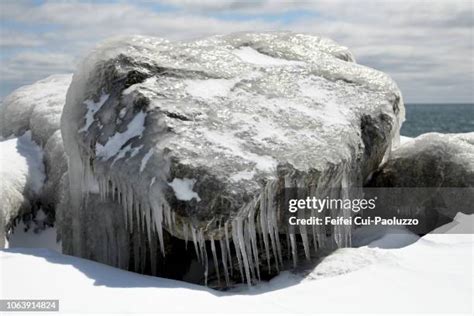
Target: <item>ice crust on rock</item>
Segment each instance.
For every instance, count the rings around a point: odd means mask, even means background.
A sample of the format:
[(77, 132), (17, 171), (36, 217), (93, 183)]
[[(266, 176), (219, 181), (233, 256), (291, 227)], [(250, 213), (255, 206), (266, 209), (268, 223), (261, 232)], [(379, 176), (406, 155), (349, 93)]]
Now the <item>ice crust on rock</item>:
[[(61, 120), (61, 130), (68, 159), (67, 197), (61, 211), (61, 222), (64, 230), (63, 243), (67, 253), (90, 258), (100, 255), (105, 263), (142, 272), (150, 266), (153, 271), (166, 254), (165, 234), (193, 242), (197, 257), (203, 265), (205, 280), (212, 273), (228, 281), (231, 274), (250, 284), (261, 277), (262, 272), (271, 273), (282, 269), (288, 253), (292, 254), (292, 261), (297, 264), (301, 245), (306, 257), (323, 246), (343, 247), (350, 244), (351, 230), (347, 228), (290, 233), (285, 222), (284, 207), (277, 198), (285, 189), (296, 188), (309, 195), (338, 197), (349, 188), (360, 186), (388, 154), (393, 143), (397, 143), (405, 111), (397, 85), (384, 73), (356, 64), (349, 50), (327, 39), (309, 35), (281, 32), (277, 33), (245, 33), (217, 36), (189, 42), (172, 42), (162, 39), (138, 36), (107, 42), (96, 49), (85, 59), (73, 78)], [(109, 244), (105, 257), (89, 232), (99, 225), (95, 214), (105, 207), (114, 216), (99, 242)], [(86, 103), (99, 104), (92, 117)], [(126, 235), (124, 242), (109, 239), (119, 233)], [(359, 190), (349, 190), (346, 195), (359, 195)], [(337, 210), (345, 216), (351, 216), (347, 210)]]

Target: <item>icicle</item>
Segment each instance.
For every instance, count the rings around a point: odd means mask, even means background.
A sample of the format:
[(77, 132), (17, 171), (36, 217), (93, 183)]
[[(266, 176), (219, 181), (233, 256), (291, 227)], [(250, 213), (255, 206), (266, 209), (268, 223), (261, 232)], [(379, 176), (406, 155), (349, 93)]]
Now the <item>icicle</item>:
[(262, 237), (265, 250), (266, 259), (267, 261), (268, 270), (269, 274), (271, 272), (270, 253), (269, 247), (268, 232), (267, 210), (267, 206), (265, 197), (264, 195), (261, 199), (260, 206), (260, 226), (262, 233)]
[(252, 251), (254, 258), (254, 263), (258, 280), (260, 281), (259, 257), (256, 237), (255, 220), (255, 208), (253, 205), (249, 213), (248, 222), (248, 229), (251, 245)]
[(235, 226), (233, 224), (234, 230), (236, 227), (237, 231), (237, 234), (239, 247), (242, 255), (242, 261), (245, 269), (245, 273), (247, 278), (247, 282), (249, 286), (251, 285), (250, 270), (249, 264), (248, 257), (245, 247), (245, 242), (243, 233), (242, 220), (241, 218), (237, 218), (236, 222), (237, 222)]
[(268, 229), (270, 238), (273, 255), (275, 259), (275, 266), (277, 271), (279, 271), (278, 257), (277, 253), (275, 236), (274, 227), (274, 223), (275, 221), (273, 217), (275, 217), (275, 209), (273, 203), (273, 199), (268, 200), (272, 203), (272, 206), (269, 213), (266, 215), (268, 215), (267, 220)]
[[(318, 244), (316, 232), (316, 225), (312, 225), (312, 234), (314, 250), (317, 255), (318, 249)], [(314, 218), (316, 217), (316, 213), (314, 209), (312, 209), (311, 212), (311, 217)]]
[(227, 249), (225, 243), (226, 242), (222, 239), (219, 240), (219, 241), (221, 252), (221, 258), (224, 271), (224, 275), (226, 284), (226, 286), (229, 286), (230, 284), (228, 269), (227, 260)]
[(151, 242), (151, 209), (148, 205), (144, 205), (143, 203), (143, 209), (145, 213), (145, 221), (147, 233), (148, 241)]
[(165, 224), (171, 231), (173, 226), (172, 224), (171, 213), (171, 212), (169, 207), (165, 206), (164, 207), (165, 220)]
[(185, 250), (189, 249), (188, 248), (188, 233), (189, 235), (188, 229), (188, 225), (189, 224), (185, 223), (183, 225), (183, 230), (185, 245)]
[(207, 287), (208, 279), (208, 273), (209, 269), (208, 262), (208, 256), (206, 247), (205, 242), (204, 236), (202, 228), (201, 228), (199, 232), (199, 240), (201, 247), (202, 251), (201, 252), (201, 256), (204, 260), (205, 273), (205, 284)]
[(220, 275), (219, 265), (216, 252), (215, 243), (213, 236), (210, 236), (211, 246), (212, 256), (213, 254), (214, 268), (215, 268), (218, 280), (218, 285), (219, 287), (221, 282)]
[(242, 261), (240, 247), (237, 231), (237, 227), (236, 220), (234, 220), (232, 224), (232, 238), (236, 254), (238, 262), (239, 271), (241, 276), (242, 283), (246, 282), (245, 281), (242, 265)]
[[(305, 225), (299, 225), (299, 228), (303, 244), (304, 252), (305, 252), (305, 256), (307, 260), (310, 260), (309, 244), (308, 237)], [(301, 212), (305, 212), (302, 210), (301, 209), (298, 213), (298, 217), (302, 218), (301, 217)]]
[(233, 267), (231, 251), (229, 239), (228, 228), (228, 224), (226, 221), (224, 224), (225, 237), (226, 247), (227, 256), (229, 261), (229, 267), (231, 276), (233, 277)]
[(293, 267), (296, 268), (297, 264), (297, 254), (296, 241), (295, 234), (290, 232), (289, 237), (290, 237), (291, 251), (292, 256), (293, 260)]
[(257, 278), (255, 270), (255, 265), (253, 259), (251, 245), (250, 239), (248, 231), (249, 231), (248, 226), (248, 220), (244, 220), (242, 221), (243, 229), (243, 234), (246, 253), (249, 266), (251, 280), (253, 280)]
[(132, 190), (128, 185), (127, 190), (127, 208), (130, 220), (130, 232), (133, 232), (135, 227), (133, 219), (133, 192)]
[(177, 213), (173, 212), (171, 214), (171, 225), (172, 227), (176, 227), (176, 214)]
[(201, 261), (201, 260), (199, 248), (196, 235), (196, 231), (194, 227), (192, 225), (191, 229), (193, 241), (194, 246), (196, 253), (197, 258), (200, 263)]
[(150, 201), (151, 207), (153, 211), (153, 218), (155, 223), (155, 227), (158, 235), (159, 243), (160, 247), (163, 257), (165, 256), (164, 242), (163, 235), (163, 210), (161, 204), (156, 201), (155, 199), (151, 199)]
[(139, 203), (135, 196), (134, 197), (134, 206), (133, 204), (135, 214), (137, 221), (137, 227), (139, 232), (142, 232), (143, 230), (143, 222), (141, 214), (140, 209)]

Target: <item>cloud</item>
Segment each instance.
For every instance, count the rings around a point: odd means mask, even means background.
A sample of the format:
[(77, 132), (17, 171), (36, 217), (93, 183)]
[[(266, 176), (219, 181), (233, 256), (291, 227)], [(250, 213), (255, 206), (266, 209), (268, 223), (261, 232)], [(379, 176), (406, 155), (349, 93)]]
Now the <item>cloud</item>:
[(443, 1), (400, 0), (388, 1), (365, 0), (349, 1), (330, 0), (314, 1), (235, 1), (209, 0), (201, 1), (175, 0), (160, 1), (112, 2), (47, 2), (41, 3), (24, 1), (3, 3), (0, 15), (2, 22), (2, 47), (0, 80), (2, 85), (2, 95), (14, 88), (55, 72), (72, 71), (77, 60), (100, 41), (110, 36), (137, 34), (165, 37), (171, 39), (189, 39), (213, 34), (246, 31), (290, 30), (327, 36), (350, 48), (359, 62), (389, 73), (397, 81), (408, 102), (474, 102), (472, 90), (473, 79), (473, 6), (471, 0)]

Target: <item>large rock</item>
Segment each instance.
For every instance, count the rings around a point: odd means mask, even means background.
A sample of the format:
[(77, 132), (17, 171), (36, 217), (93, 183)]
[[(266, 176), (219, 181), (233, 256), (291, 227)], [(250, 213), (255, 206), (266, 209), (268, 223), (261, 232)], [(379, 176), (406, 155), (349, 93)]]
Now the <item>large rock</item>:
[(389, 217), (401, 212), (412, 218), (417, 218), (421, 222), (418, 226), (413, 228), (417, 233), (424, 234), (448, 222), (452, 221), (458, 212), (469, 213), (474, 212), (474, 133), (456, 134), (450, 134), (428, 133), (406, 141), (393, 151), (389, 159), (373, 176), (368, 184), (380, 197), (380, 212)]
[[(327, 39), (314, 36), (290, 33), (250, 33), (215, 37), (189, 42), (175, 42), (149, 37), (136, 37), (105, 43), (86, 58), (74, 76), (61, 120), (61, 130), (68, 159), (68, 196), (61, 215), (64, 231), (63, 244), (70, 254), (99, 259), (106, 263), (138, 271), (155, 270), (160, 254), (167, 255), (165, 239), (174, 238), (194, 241), (197, 256), (208, 270), (211, 266), (227, 271), (235, 258), (247, 281), (258, 277), (266, 258), (269, 270), (277, 271), (283, 264), (282, 253), (287, 249), (279, 241), (286, 233), (296, 262), (296, 243), (301, 242), (308, 257), (310, 244), (320, 248), (329, 237), (338, 247), (350, 244), (350, 229), (337, 227), (330, 231), (301, 232), (301, 238), (288, 231), (281, 196), (286, 188), (300, 188), (302, 194), (327, 196), (358, 195), (360, 190), (340, 190), (349, 187), (360, 187), (368, 176), (376, 169), (398, 139), (400, 125), (404, 118), (404, 108), (398, 88), (387, 75), (357, 64), (348, 50)], [(106, 231), (97, 216), (103, 209), (114, 217)], [(106, 254), (93, 243), (107, 244), (106, 249), (117, 249)], [(126, 233), (127, 239), (122, 242), (115, 237)], [(213, 252), (213, 262), (207, 261), (207, 252)]]

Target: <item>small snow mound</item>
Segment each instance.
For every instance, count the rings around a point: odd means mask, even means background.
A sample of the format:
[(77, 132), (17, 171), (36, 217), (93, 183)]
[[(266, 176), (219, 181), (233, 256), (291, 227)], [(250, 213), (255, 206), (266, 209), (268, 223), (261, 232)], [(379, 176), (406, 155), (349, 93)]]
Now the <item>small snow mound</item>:
[(201, 200), (199, 196), (196, 192), (193, 191), (193, 187), (196, 181), (195, 179), (191, 179), (185, 178), (184, 179), (175, 178), (172, 182), (168, 183), (173, 189), (178, 200), (189, 201), (193, 199), (195, 197), (198, 202)]

